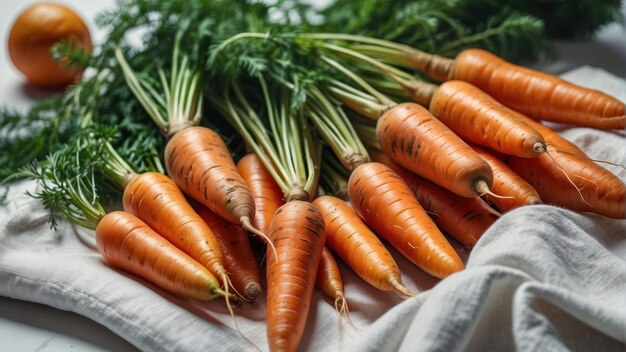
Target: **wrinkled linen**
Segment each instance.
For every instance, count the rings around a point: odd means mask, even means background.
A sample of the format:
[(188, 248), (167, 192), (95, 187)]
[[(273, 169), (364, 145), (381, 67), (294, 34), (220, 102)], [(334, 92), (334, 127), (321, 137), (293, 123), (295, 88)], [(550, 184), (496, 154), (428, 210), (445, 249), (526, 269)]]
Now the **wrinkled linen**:
[[(572, 350), (623, 351), (626, 341), (626, 221), (542, 205), (518, 209), (503, 216), (484, 235), (468, 256), (458, 243), (453, 243), (467, 263), (467, 269), (440, 281), (429, 276), (391, 250), (402, 271), (405, 284), (419, 295), (404, 300), (392, 292), (381, 292), (369, 286), (341, 263), (353, 325), (338, 319), (332, 301), (315, 291), (305, 333), (299, 349), (315, 351), (414, 351), (501, 350), (548, 351)], [(0, 295), (35, 302), (78, 313), (102, 324), (142, 350), (149, 351), (252, 350), (254, 344), (267, 351), (263, 295), (254, 303), (235, 310), (240, 336), (222, 301), (199, 303), (179, 299), (138, 278), (110, 267), (93, 248), (93, 233), (62, 223), (56, 232), (49, 229), (46, 212), (38, 202), (23, 192), (36, 189), (34, 182), (23, 182), (12, 186), (8, 205), (0, 207)], [(583, 148), (591, 157), (623, 164), (626, 151), (623, 133), (552, 125), (564, 136)], [(608, 92), (626, 102), (626, 82), (601, 70), (585, 67), (564, 74), (565, 79)], [(622, 168), (606, 165), (624, 180), (626, 174)]]

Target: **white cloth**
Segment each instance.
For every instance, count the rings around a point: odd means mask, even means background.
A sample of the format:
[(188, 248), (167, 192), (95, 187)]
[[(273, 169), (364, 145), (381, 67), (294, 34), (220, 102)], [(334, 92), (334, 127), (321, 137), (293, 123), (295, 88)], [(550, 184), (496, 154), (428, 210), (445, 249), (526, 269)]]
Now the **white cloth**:
[[(406, 286), (420, 294), (415, 298), (402, 300), (392, 292), (381, 292), (369, 286), (341, 263), (354, 328), (344, 322), (340, 331), (332, 302), (315, 291), (301, 350), (324, 351), (459, 350), (503, 350), (546, 351), (575, 350), (622, 351), (626, 338), (626, 222), (589, 214), (580, 214), (549, 206), (534, 206), (516, 210), (504, 216), (481, 238), (469, 257), (466, 270), (441, 281), (430, 277), (391, 250), (401, 268)], [(48, 228), (46, 213), (38, 202), (23, 193), (34, 188), (31, 181), (13, 186), (8, 206), (0, 207), (0, 295), (40, 303), (81, 314), (106, 326), (142, 350), (151, 351), (251, 350), (253, 346), (237, 333), (222, 301), (195, 303), (176, 298), (139, 279), (109, 267), (89, 245), (89, 232), (77, 231), (64, 222), (56, 233)], [(626, 151), (623, 134), (580, 128), (560, 128), (562, 134), (580, 146), (593, 157), (623, 164)], [(267, 349), (264, 320), (264, 295), (256, 303), (237, 309), (237, 321), (242, 334), (263, 350)], [(599, 70), (584, 67), (564, 75), (569, 80), (606, 91), (626, 102), (626, 82)], [(618, 167), (606, 166), (624, 179), (626, 173)]]

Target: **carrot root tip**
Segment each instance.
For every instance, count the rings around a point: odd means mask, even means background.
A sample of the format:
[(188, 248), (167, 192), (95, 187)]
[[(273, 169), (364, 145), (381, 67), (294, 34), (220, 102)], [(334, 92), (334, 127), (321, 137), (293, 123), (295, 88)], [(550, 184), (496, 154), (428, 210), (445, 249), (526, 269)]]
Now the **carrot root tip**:
[(240, 221), (244, 229), (249, 232), (262, 238), (271, 249), (274, 255), (276, 262), (278, 262), (278, 259), (275, 246), (274, 245), (270, 238), (262, 232), (254, 227), (251, 223), (250, 218), (246, 216), (241, 216)]
[(262, 292), (261, 286), (258, 283), (255, 282), (247, 284), (244, 290), (244, 295), (248, 301), (253, 302)]
[(391, 278), (390, 278), (389, 282), (394, 289), (398, 292), (405, 296), (410, 297), (416, 296), (415, 295), (415, 293), (414, 293), (404, 286), (397, 278), (393, 277)]
[(533, 151), (538, 154), (544, 153), (547, 151), (547, 147), (545, 143), (545, 142), (538, 141), (533, 144)]

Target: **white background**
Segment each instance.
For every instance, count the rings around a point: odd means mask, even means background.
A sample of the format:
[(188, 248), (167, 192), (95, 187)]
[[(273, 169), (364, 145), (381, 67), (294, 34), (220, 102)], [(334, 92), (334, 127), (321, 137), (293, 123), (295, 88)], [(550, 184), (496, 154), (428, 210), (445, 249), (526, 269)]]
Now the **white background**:
[[(102, 326), (76, 314), (62, 311), (36, 304), (0, 297), (0, 351), (134, 351), (135, 348)], [(602, 68), (621, 77), (626, 76), (626, 32), (622, 26), (615, 24), (603, 29), (592, 42), (582, 43), (557, 43), (556, 48), (560, 55), (559, 60), (551, 62), (541, 62), (536, 66), (551, 73), (558, 74), (582, 65), (588, 65)], [(0, 104), (7, 105), (23, 110), (28, 108), (33, 100), (47, 96), (51, 93), (27, 86), (20, 74), (12, 65), (7, 50), (8, 33), (15, 18), (22, 10), (35, 1), (29, 0), (13, 1), (2, 0), (0, 4), (0, 79)], [(93, 22), (93, 15), (103, 9), (109, 8), (114, 5), (114, 0), (87, 1), (77, 0), (73, 1), (57, 1), (69, 5), (85, 20), (91, 32), (94, 43), (102, 41), (103, 34), (97, 31)], [(315, 1), (320, 4), (329, 1)]]

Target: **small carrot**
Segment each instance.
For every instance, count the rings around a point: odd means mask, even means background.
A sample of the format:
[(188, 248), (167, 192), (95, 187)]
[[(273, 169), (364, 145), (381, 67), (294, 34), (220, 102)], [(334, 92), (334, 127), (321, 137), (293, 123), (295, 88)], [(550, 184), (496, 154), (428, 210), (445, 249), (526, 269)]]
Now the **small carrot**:
[(102, 217), (96, 228), (96, 241), (98, 250), (107, 261), (112, 265), (143, 278), (167, 291), (182, 297), (195, 300), (210, 300), (219, 296), (228, 296), (220, 287), (219, 283), (207, 269), (159, 235), (138, 218), (129, 213), (121, 211), (114, 211)]
[(402, 284), (400, 269), (389, 252), (378, 238), (367, 226), (350, 206), (339, 198), (332, 196), (322, 196), (313, 201), (322, 214), (326, 225), (326, 245), (330, 248), (358, 275), (369, 284), (383, 291), (395, 290), (407, 296), (415, 295)]
[(238, 293), (246, 300), (250, 302), (254, 301), (262, 292), (260, 281), (259, 271), (249, 240), (248, 233), (242, 228), (224, 220), (204, 206), (198, 205), (195, 208), (198, 214), (215, 234), (221, 249), (224, 256), (224, 266), (228, 273), (234, 289)]
[(470, 145), (492, 168), (494, 176), (494, 182), (492, 188), (493, 192), (503, 197), (493, 197), (488, 200), (493, 203), (501, 210), (506, 212), (518, 207), (527, 205), (542, 204), (541, 198), (535, 189), (497, 157), (487, 150), (474, 145)]
[(350, 176), (348, 190), (351, 202), (361, 218), (376, 232), (407, 258), (428, 273), (439, 278), (443, 278), (463, 269), (464, 265), (458, 255), (417, 201), (409, 188), (399, 176), (386, 166), (380, 163), (370, 162), (357, 167)]
[(264, 233), (268, 233), (272, 218), (277, 209), (284, 204), (284, 199), (283, 194), (280, 188), (260, 159), (256, 154), (252, 153), (242, 157), (236, 165), (244, 181), (249, 188), (252, 196), (254, 200), (255, 208), (254, 218), (252, 222), (253, 226)]
[(275, 246), (276, 257), (269, 255), (267, 261), (267, 330), (269, 346), (271, 351), (295, 351), (302, 336), (310, 307), (311, 298), (326, 236), (324, 228), (324, 221), (318, 209), (312, 203), (296, 200), (292, 200), (279, 208), (275, 214), (271, 225), (269, 235)]
[(391, 160), (388, 156), (382, 153), (372, 153), (373, 160), (384, 164), (393, 170), (404, 180), (416, 197), (418, 201), (431, 216), (438, 227), (452, 236), (467, 247), (472, 248), (486, 231), (500, 216), (483, 201), (477, 197), (469, 198), (459, 196), (435, 184), (412, 173)]
[(464, 140), (489, 147), (502, 153), (523, 157), (535, 157), (546, 151), (545, 142), (541, 134), (527, 124), (521, 121), (511, 114), (510, 110), (473, 85), (459, 80), (452, 80), (443, 83), (435, 89), (428, 106), (430, 112)]
[(486, 162), (482, 159), (464, 142), (447, 127), (433, 116), (426, 109), (415, 103), (402, 103), (390, 109), (382, 115), (378, 121), (376, 129), (379, 143), (383, 151), (399, 164), (417, 174), (455, 193), (465, 197), (470, 197), (488, 192), (493, 180), (492, 170)]
[(626, 185), (618, 177), (589, 159), (583, 151), (548, 128), (518, 113), (518, 118), (524, 118), (542, 133), (548, 145), (548, 153), (537, 158), (527, 159), (511, 157), (506, 161), (507, 165), (536, 189), (544, 202), (564, 207), (572, 210), (590, 212), (613, 218), (622, 219), (626, 218)]
[(348, 317), (349, 310), (344, 291), (344, 286), (339, 267), (328, 247), (324, 247), (322, 253), (319, 266), (318, 267), (315, 286), (323, 292), (327, 296), (334, 299), (335, 308), (340, 317), (343, 313)]

